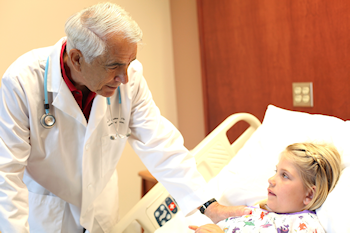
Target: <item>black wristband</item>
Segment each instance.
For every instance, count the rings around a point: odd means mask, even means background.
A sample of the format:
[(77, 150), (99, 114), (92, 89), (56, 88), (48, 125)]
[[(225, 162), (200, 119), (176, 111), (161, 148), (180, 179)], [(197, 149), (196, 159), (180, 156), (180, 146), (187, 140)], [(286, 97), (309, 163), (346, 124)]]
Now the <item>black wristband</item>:
[(201, 213), (204, 214), (206, 209), (213, 203), (218, 201), (214, 198), (213, 198), (211, 199), (207, 202), (202, 205), (199, 210), (200, 210)]

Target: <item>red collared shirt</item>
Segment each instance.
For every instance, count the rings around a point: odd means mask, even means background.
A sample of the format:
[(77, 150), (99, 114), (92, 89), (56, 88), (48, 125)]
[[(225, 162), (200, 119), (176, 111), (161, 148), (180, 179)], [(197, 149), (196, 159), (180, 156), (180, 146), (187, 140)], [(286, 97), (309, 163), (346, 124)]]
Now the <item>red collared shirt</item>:
[(64, 68), (63, 55), (66, 48), (66, 41), (62, 46), (62, 48), (60, 58), (60, 62), (62, 75), (65, 82), (81, 109), (87, 121), (88, 121), (91, 110), (93, 100), (96, 95), (96, 93), (90, 91), (85, 102), (83, 102), (83, 95), (82, 91), (81, 91), (76, 88), (68, 77)]

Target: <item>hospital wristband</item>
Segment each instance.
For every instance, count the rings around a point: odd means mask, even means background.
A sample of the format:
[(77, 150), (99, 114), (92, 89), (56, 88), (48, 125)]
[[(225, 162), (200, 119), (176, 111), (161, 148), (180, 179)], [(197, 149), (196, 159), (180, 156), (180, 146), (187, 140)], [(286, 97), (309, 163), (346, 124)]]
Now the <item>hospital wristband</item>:
[(213, 203), (218, 201), (214, 198), (213, 198), (211, 199), (207, 202), (202, 205), (199, 210), (200, 210), (201, 213), (204, 214), (206, 209)]

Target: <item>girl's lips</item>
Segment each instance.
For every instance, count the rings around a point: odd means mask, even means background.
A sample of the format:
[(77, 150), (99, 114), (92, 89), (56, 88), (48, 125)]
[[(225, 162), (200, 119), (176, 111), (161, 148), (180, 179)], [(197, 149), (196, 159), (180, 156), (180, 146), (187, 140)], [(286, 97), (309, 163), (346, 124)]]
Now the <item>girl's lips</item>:
[(269, 188), (268, 191), (268, 195), (275, 196), (276, 196)]

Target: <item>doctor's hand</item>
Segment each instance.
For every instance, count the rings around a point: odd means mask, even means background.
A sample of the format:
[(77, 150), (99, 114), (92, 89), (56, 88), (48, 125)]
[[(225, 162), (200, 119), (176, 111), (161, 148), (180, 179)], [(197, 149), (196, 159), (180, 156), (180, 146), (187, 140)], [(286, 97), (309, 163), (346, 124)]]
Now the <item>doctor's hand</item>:
[(214, 224), (207, 224), (199, 227), (197, 226), (191, 226), (190, 224), (189, 228), (192, 230), (195, 230), (195, 233), (222, 233), (224, 232), (221, 228)]
[(205, 211), (205, 215), (211, 219), (214, 223), (218, 223), (218, 222), (230, 217), (237, 217), (250, 214), (253, 212), (246, 206), (225, 206), (221, 205), (217, 202), (210, 204), (209, 206)]

